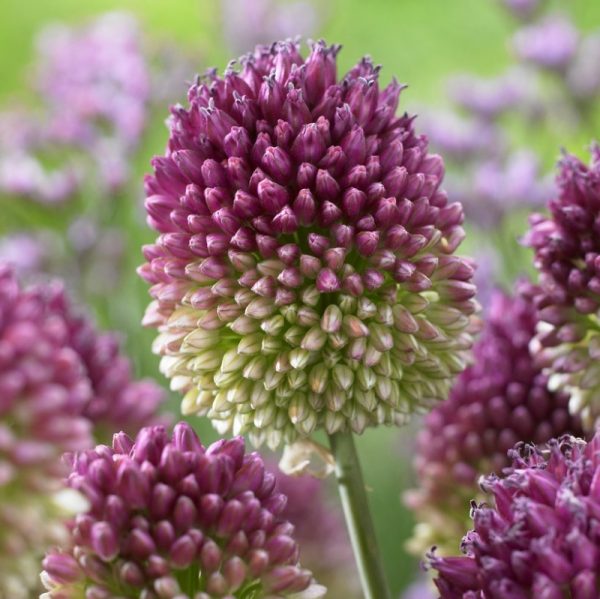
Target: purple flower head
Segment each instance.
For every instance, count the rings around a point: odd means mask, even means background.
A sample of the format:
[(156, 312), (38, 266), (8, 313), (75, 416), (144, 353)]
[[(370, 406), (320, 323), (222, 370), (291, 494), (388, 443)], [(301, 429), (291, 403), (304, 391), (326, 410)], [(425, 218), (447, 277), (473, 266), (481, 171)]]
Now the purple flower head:
[(549, 204), (551, 216), (535, 215), (530, 219), (530, 229), (524, 239), (524, 243), (535, 250), (535, 265), (539, 272), (539, 285), (530, 287), (523, 292), (532, 297), (541, 321), (535, 343), (539, 361), (553, 373), (550, 384), (567, 388), (572, 397), (571, 409), (582, 412), (586, 425), (592, 426), (600, 411), (600, 371), (598, 367), (600, 340), (597, 324), (600, 304), (600, 147), (593, 145), (591, 165), (587, 166), (574, 156), (565, 153), (559, 164), (557, 179), (558, 194)]
[(53, 501), (53, 494), (59, 487), (64, 472), (60, 462), (61, 453), (88, 448), (92, 443), (90, 423), (82, 416), (83, 408), (92, 398), (92, 389), (80, 358), (70, 345), (67, 323), (54, 311), (54, 304), (60, 298), (61, 290), (51, 285), (22, 289), (10, 269), (0, 264), (0, 596), (23, 598), (31, 596), (37, 584), (36, 560), (41, 547), (57, 541), (62, 529), (55, 524), (60, 509)]
[(408, 503), (415, 510), (420, 523), (417, 527), (413, 548), (419, 551), (434, 543), (446, 550), (455, 548), (468, 523), (468, 501), (479, 495), (477, 482), (480, 474), (491, 471), (498, 473), (507, 465), (506, 451), (519, 441), (542, 443), (566, 433), (581, 434), (579, 418), (568, 415), (568, 394), (548, 391), (548, 379), (536, 365), (529, 351), (529, 344), (535, 333), (536, 321), (534, 308), (525, 298), (508, 296), (497, 291), (492, 299), (485, 328), (474, 348), (474, 364), (460, 375), (448, 399), (437, 406), (425, 418), (424, 427), (418, 438), (415, 464), (421, 488), (408, 494)]
[(468, 179), (455, 178), (449, 179), (448, 188), (464, 205), (467, 219), (483, 228), (492, 228), (498, 226), (498, 221), (508, 214), (522, 208), (541, 207), (551, 196), (551, 189), (549, 184), (541, 178), (539, 160), (533, 153), (527, 150), (520, 150), (511, 154), (504, 160), (487, 160), (474, 167)]
[(66, 471), (61, 459), (63, 453), (87, 449), (93, 446), (94, 437), (102, 440), (107, 428), (118, 422), (128, 430), (137, 430), (142, 425), (159, 421), (156, 413), (158, 405), (164, 398), (164, 392), (153, 382), (132, 380), (129, 360), (121, 354), (115, 336), (110, 333), (100, 334), (84, 316), (78, 315), (66, 296), (62, 283), (54, 282), (22, 288), (9, 266), (0, 263), (0, 596), (26, 599), (39, 583), (37, 562), (44, 547), (59, 540), (64, 528), (60, 523), (64, 511), (54, 499)]
[(140, 34), (135, 19), (126, 13), (106, 13), (84, 28), (73, 29), (62, 25), (51, 26), (42, 32), (38, 44), (41, 61), (38, 80), (40, 91), (60, 122), (60, 129), (67, 138), (70, 130), (76, 133), (76, 138), (70, 141), (80, 141), (82, 132), (87, 129), (90, 139), (97, 138), (101, 131), (109, 127), (111, 136), (120, 138), (125, 145), (136, 145), (144, 129), (150, 88), (149, 72), (141, 49)]
[(494, 78), (482, 78), (467, 74), (458, 75), (451, 78), (449, 84), (449, 95), (458, 106), (486, 121), (491, 120), (510, 110), (515, 109), (529, 96), (531, 89), (530, 77), (526, 77), (521, 69), (510, 69), (501, 76)]
[(429, 557), (430, 564), (437, 572), (436, 584), (442, 599), (547, 598), (572, 597), (578, 599), (593, 599), (598, 596), (600, 552), (600, 539), (597, 528), (597, 515), (600, 508), (600, 434), (589, 442), (566, 435), (541, 448), (521, 443), (510, 453), (512, 464), (500, 477), (493, 475), (482, 480), (482, 489), (493, 498), (493, 505), (472, 503), (473, 530), (464, 537), (462, 545), (463, 557), (439, 557), (432, 552)]
[(532, 63), (543, 68), (563, 72), (576, 54), (579, 38), (579, 32), (566, 16), (558, 14), (551, 14), (535, 24), (529, 25), (518, 31), (513, 38), (513, 46), (517, 55), (521, 60)]
[(243, 439), (221, 440), (205, 449), (190, 426), (179, 422), (170, 437), (162, 426), (143, 428), (134, 441), (122, 432), (114, 436), (112, 448), (100, 445), (95, 450), (79, 453), (73, 459), (69, 486), (81, 492), (89, 500), (89, 511), (77, 516), (72, 526), (71, 543), (67, 548), (50, 552), (44, 560), (42, 578), (49, 598), (102, 597), (192, 599), (299, 596), (313, 585), (311, 572), (300, 568), (293, 526), (282, 517), (287, 497), (275, 490), (275, 477), (266, 471), (262, 458), (256, 453), (246, 454)]
[(44, 164), (43, 156), (51, 153), (60, 154), (65, 152), (64, 142), (56, 139), (43, 118), (37, 118), (29, 112), (13, 111), (6, 111), (0, 114), (0, 193), (25, 197), (43, 204), (54, 204), (62, 202), (70, 198), (79, 191), (83, 180), (80, 164), (71, 156), (61, 160), (58, 165), (51, 167)]
[(313, 572), (316, 579), (328, 589), (328, 594), (333, 597), (355, 598), (360, 596), (360, 584), (357, 576), (350, 542), (340, 510), (330, 499), (326, 480), (318, 479), (308, 475), (298, 476), (289, 476), (278, 470), (273, 469), (276, 475), (278, 488), (288, 499), (283, 515), (287, 519), (295, 526), (295, 537), (300, 547), (300, 557), (302, 564)]
[(476, 118), (464, 118), (453, 112), (445, 112), (437, 110), (430, 113), (426, 113), (421, 122), (432, 147), (448, 158), (460, 163), (479, 157), (499, 154), (504, 150), (504, 142), (498, 129), (488, 121)]
[(296, 43), (287, 41), (260, 48), (243, 59), (239, 74), (229, 66), (222, 78), (211, 72), (189, 90), (190, 108), (174, 107), (170, 123), (171, 135), (165, 156), (153, 159), (154, 175), (146, 179), (148, 221), (160, 234), (157, 243), (144, 249), (147, 262), (139, 272), (154, 287), (144, 323), (161, 329), (154, 349), (163, 355), (162, 368), (175, 388), (186, 392), (182, 411), (210, 416), (220, 432), (248, 433), (255, 444), (266, 440), (272, 447), (323, 428), (330, 432), (351, 428), (359, 433), (369, 425), (405, 422), (407, 412), (444, 397), (454, 374), (463, 369), (465, 352), (471, 344), (470, 317), (476, 306), (469, 262), (453, 254), (464, 237), (461, 205), (449, 202), (440, 185), (444, 168), (440, 156), (428, 154), (426, 138), (415, 134), (412, 116), (395, 117), (401, 86), (394, 81), (382, 90), (378, 84), (379, 68), (365, 57), (338, 82), (336, 72), (337, 47), (315, 42), (308, 58), (303, 60)]

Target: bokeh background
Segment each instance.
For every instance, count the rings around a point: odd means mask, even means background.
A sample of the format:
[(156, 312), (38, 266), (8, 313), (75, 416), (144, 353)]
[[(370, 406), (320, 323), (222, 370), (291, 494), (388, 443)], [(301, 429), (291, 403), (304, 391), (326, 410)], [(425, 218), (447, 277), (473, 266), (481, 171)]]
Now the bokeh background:
[[(482, 77), (497, 77), (516, 61), (510, 41), (519, 23), (499, 0), (326, 0), (297, 2), (245, 0), (88, 0), (84, 3), (77, 0), (2, 0), (0, 26), (0, 110), (35, 107), (40, 100), (35, 91), (36, 36), (52, 21), (78, 25), (112, 10), (127, 11), (137, 19), (148, 55), (167, 56), (167, 68), (156, 81), (163, 100), (152, 105), (144, 135), (132, 156), (129, 182), (113, 197), (106, 197), (93, 185), (84, 185), (79, 194), (67, 202), (47, 205), (4, 192), (0, 198), (0, 236), (49, 229), (60, 241), (52, 246), (63, 259), (52, 260), (50, 271), (67, 277), (76, 296), (90, 308), (100, 326), (119, 331), (140, 375), (157, 377), (163, 384), (150, 348), (154, 332), (143, 330), (139, 323), (148, 300), (146, 285), (134, 274), (142, 260), (140, 247), (154, 237), (144, 223), (142, 181), (153, 155), (161, 153), (168, 135), (164, 124), (170, 102), (185, 99), (186, 81), (212, 65), (222, 70), (230, 60), (258, 41), (271, 42), (277, 34), (295, 33), (344, 45), (339, 58), (342, 71), (367, 53), (384, 66), (380, 77), (385, 84), (393, 75), (410, 86), (401, 97), (401, 109), (424, 115), (424, 127), (432, 111), (453, 107), (447, 84), (450, 75), (467, 72)], [(418, 562), (402, 549), (414, 524), (401, 499), (403, 491), (411, 486), (412, 443), (418, 420), (403, 429), (368, 431), (358, 442), (386, 568), (396, 597), (418, 576)], [(510, 145), (527, 147), (537, 155), (539, 173), (550, 172), (562, 145), (581, 155), (591, 139), (598, 136), (598, 111), (593, 109), (572, 118), (521, 118), (501, 120), (502, 130)], [(530, 254), (518, 246), (517, 238), (527, 225), (528, 197), (512, 199), (515, 209), (483, 227), (467, 222), (468, 236), (464, 251), (478, 258), (495, 251), (500, 253), (501, 266), (489, 269), (488, 279), (503, 284), (529, 269)], [(553, 7), (568, 14), (585, 35), (600, 27), (600, 4), (594, 0), (564, 0)], [(94, 261), (97, 220), (119, 234), (104, 241), (100, 267)], [(205, 440), (215, 437), (210, 425), (195, 418), (193, 422)], [(76, 251), (84, 256), (73, 266), (69, 254)], [(468, 94), (473, 82), (463, 81), (464, 92)], [(173, 397), (169, 406), (176, 412), (178, 401)], [(40, 158), (50, 163), (57, 157), (49, 155)], [(81, 284), (82, 273), (93, 279)], [(503, 189), (497, 189), (501, 201)]]

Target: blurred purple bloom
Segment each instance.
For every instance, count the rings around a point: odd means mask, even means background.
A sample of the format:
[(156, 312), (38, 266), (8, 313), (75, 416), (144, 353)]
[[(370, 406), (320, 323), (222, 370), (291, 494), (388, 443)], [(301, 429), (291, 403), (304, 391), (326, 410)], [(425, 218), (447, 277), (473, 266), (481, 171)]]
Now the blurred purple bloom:
[(566, 16), (558, 14), (551, 14), (534, 24), (524, 27), (516, 33), (513, 39), (513, 46), (517, 55), (520, 59), (544, 68), (563, 72), (576, 54), (579, 38), (579, 32)]
[(71, 543), (61, 551), (53, 549), (44, 560), (42, 579), (49, 592), (46, 597), (61, 599), (79, 596), (81, 588), (86, 588), (86, 597), (123, 597), (125, 588), (128, 597), (147, 597), (207, 599), (238, 596), (300, 597), (313, 583), (312, 574), (298, 565), (299, 548), (294, 537), (294, 527), (282, 515), (287, 498), (276, 490), (275, 476), (265, 471), (263, 460), (258, 453), (245, 454), (244, 439), (221, 440), (205, 449), (190, 426), (179, 422), (170, 438), (163, 427), (143, 428), (134, 441), (122, 432), (114, 436), (112, 448), (99, 445), (96, 450), (79, 453), (73, 458), (69, 486), (83, 493), (90, 503), (89, 511), (77, 517), (73, 525)]
[[(129, 15), (115, 12), (102, 15), (87, 27), (75, 29), (60, 25), (48, 26), (40, 36), (38, 45), (41, 61), (39, 67), (38, 84), (45, 101), (50, 105), (50, 112), (62, 121), (70, 117), (76, 125), (82, 124), (92, 128), (94, 138), (102, 135), (106, 125), (110, 127), (109, 136), (120, 139), (126, 146), (135, 146), (138, 142), (145, 125), (150, 88), (148, 67), (141, 50), (140, 33), (135, 19)], [(71, 142), (80, 143), (79, 133)]]
[(452, 100), (459, 106), (479, 117), (489, 120), (517, 107), (524, 99), (530, 95), (531, 87), (531, 80), (525, 75), (521, 69), (510, 69), (501, 76), (494, 78), (483, 78), (468, 74), (456, 75), (449, 80), (449, 94)]
[(44, 267), (47, 257), (48, 248), (38, 231), (34, 233), (26, 232), (13, 233), (0, 238), (0, 261), (11, 266), (19, 275), (22, 278), (39, 273)]
[(498, 473), (507, 465), (506, 452), (518, 441), (541, 443), (566, 433), (581, 435), (581, 425), (578, 417), (570, 415), (568, 411), (569, 395), (562, 391), (550, 392), (547, 378), (530, 353), (529, 345), (535, 334), (537, 324), (534, 306), (524, 298), (508, 296), (497, 291), (492, 300), (483, 332), (474, 348), (474, 363), (460, 375), (447, 400), (435, 407), (425, 418), (424, 427), (418, 438), (415, 464), (421, 487), (407, 495), (408, 504), (416, 511), (419, 522), (413, 548), (420, 549), (432, 544), (440, 545), (444, 551), (457, 547), (468, 517), (468, 501), (479, 495), (477, 481), (481, 473), (492, 471)]
[[(313, 0), (300, 0), (281, 2), (274, 0), (221, 0), (224, 37), (229, 49), (234, 53), (241, 53), (259, 44), (269, 44), (277, 40), (296, 36), (309, 37), (316, 37), (320, 22), (319, 13)], [(322, 3), (318, 9), (323, 10)]]
[(598, 535), (597, 515), (600, 510), (600, 432), (588, 443), (571, 435), (552, 440), (544, 447), (520, 444), (509, 454), (513, 464), (500, 477), (493, 475), (483, 480), (482, 487), (494, 500), (489, 504), (472, 504), (473, 530), (464, 537), (462, 545), (463, 557), (439, 557), (432, 552), (429, 556), (429, 563), (437, 572), (436, 584), (442, 599), (541, 598), (556, 598), (593, 599), (598, 598), (600, 542)]
[(294, 525), (296, 538), (300, 547), (300, 557), (302, 564), (313, 572), (317, 580), (325, 586), (332, 597), (342, 597), (349, 599), (360, 596), (360, 584), (357, 576), (350, 542), (339, 507), (330, 501), (327, 492), (327, 481), (307, 475), (299, 476), (287, 476), (278, 469), (275, 472), (279, 489), (288, 499), (285, 510), (282, 515)]
[(466, 178), (455, 175), (448, 178), (449, 193), (464, 205), (467, 219), (481, 227), (488, 228), (495, 227), (506, 214), (522, 208), (529, 209), (541, 206), (551, 197), (551, 184), (541, 178), (539, 160), (535, 154), (527, 150), (518, 150), (507, 157), (506, 161), (490, 160), (476, 165)]
[(567, 83), (569, 88), (576, 98), (586, 100), (592, 99), (596, 97), (600, 94), (600, 69), (598, 65), (600, 64), (600, 32), (597, 31), (585, 37), (580, 43), (575, 58), (569, 66), (567, 73)]
[(476, 268), (473, 280), (477, 290), (477, 299), (482, 307), (484, 313), (486, 313), (492, 304), (492, 301), (498, 287), (502, 256), (498, 252), (493, 246), (485, 246), (478, 249), (477, 254)]
[(436, 110), (428, 112), (421, 116), (421, 121), (423, 129), (428, 138), (433, 149), (440, 152), (445, 158), (458, 162), (462, 162), (485, 155), (496, 155), (504, 149), (504, 142), (498, 128), (486, 120), (481, 120), (477, 118), (465, 118), (453, 112)]

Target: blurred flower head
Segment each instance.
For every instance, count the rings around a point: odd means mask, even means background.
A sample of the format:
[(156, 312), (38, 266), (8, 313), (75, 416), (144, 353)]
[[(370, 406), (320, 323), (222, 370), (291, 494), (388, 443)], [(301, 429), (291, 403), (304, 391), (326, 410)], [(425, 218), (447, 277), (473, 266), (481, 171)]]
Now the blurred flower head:
[(492, 471), (499, 474), (507, 464), (506, 452), (519, 441), (542, 443), (566, 433), (582, 434), (579, 419), (568, 414), (568, 393), (560, 391), (550, 392), (547, 387), (548, 379), (536, 365), (529, 351), (529, 344), (535, 333), (536, 323), (534, 307), (524, 298), (508, 296), (498, 290), (493, 296), (488, 312), (486, 326), (474, 349), (474, 364), (460, 375), (448, 399), (437, 406), (425, 417), (424, 428), (418, 435), (415, 465), (420, 485), (418, 490), (409, 492), (406, 499), (416, 513), (418, 522), (412, 547), (417, 553), (435, 543), (445, 552), (455, 550), (468, 524), (468, 501), (480, 496), (478, 480), (480, 475)]
[(588, 442), (566, 435), (542, 448), (521, 444), (509, 454), (513, 463), (500, 478), (493, 475), (483, 480), (482, 487), (493, 499), (494, 506), (472, 503), (473, 530), (464, 537), (462, 547), (465, 557), (438, 557), (434, 552), (429, 558), (431, 566), (437, 571), (436, 583), (442, 599), (502, 597), (563, 597), (592, 598), (598, 595), (598, 556), (600, 551), (596, 515), (600, 507), (598, 488), (600, 465), (600, 435)]
[(520, 209), (540, 208), (551, 196), (553, 186), (541, 175), (539, 160), (533, 152), (526, 150), (518, 150), (503, 158), (486, 160), (475, 165), (466, 176), (454, 174), (448, 178), (447, 186), (450, 194), (463, 204), (468, 222), (473, 222), (482, 228), (489, 229), (496, 227), (503, 218)]
[(415, 133), (412, 116), (395, 117), (401, 86), (394, 81), (381, 91), (378, 84), (379, 68), (365, 57), (337, 83), (336, 58), (339, 47), (315, 43), (307, 60), (301, 57), (297, 44), (288, 41), (257, 49), (243, 60), (240, 74), (228, 66), (223, 78), (212, 72), (190, 88), (190, 108), (174, 107), (170, 122), (171, 135), (165, 156), (153, 159), (154, 175), (146, 180), (148, 221), (160, 234), (156, 244), (144, 248), (146, 263), (139, 272), (153, 286), (145, 323), (161, 330), (154, 347), (163, 357), (161, 367), (175, 389), (184, 391), (183, 412), (209, 416), (220, 432), (248, 433), (255, 444), (267, 441), (272, 447), (323, 427), (330, 433), (349, 428), (359, 433), (369, 425), (401, 423), (411, 411), (444, 398), (454, 374), (462, 370), (471, 341), (470, 316), (476, 308), (471, 264), (454, 253), (463, 239), (461, 204), (451, 203), (440, 186), (444, 170), (441, 157), (427, 153), (427, 139)]
[(60, 459), (64, 452), (87, 449), (93, 445), (93, 439), (105, 439), (107, 431), (117, 425), (134, 432), (144, 425), (160, 421), (157, 415), (158, 406), (165, 398), (164, 392), (151, 380), (136, 381), (132, 377), (130, 360), (121, 353), (115, 334), (98, 332), (88, 318), (77, 313), (59, 282), (47, 282), (27, 287), (21, 286), (9, 265), (0, 262), (0, 524), (0, 596), (29, 597), (26, 590), (35, 588), (38, 581), (37, 561), (45, 546), (57, 540), (64, 531), (59, 518), (64, 511), (54, 498), (66, 473)]
[(570, 65), (567, 74), (567, 83), (569, 88), (576, 98), (583, 100), (591, 100), (597, 97), (600, 93), (600, 69), (596, 68), (600, 60), (600, 31), (597, 30), (583, 38), (579, 45), (576, 56)]
[(530, 229), (524, 239), (524, 243), (535, 250), (535, 265), (539, 272), (539, 284), (523, 291), (533, 298), (540, 322), (534, 348), (540, 363), (553, 373), (550, 382), (552, 386), (568, 390), (571, 395), (571, 409), (581, 412), (587, 425), (591, 427), (600, 413), (600, 370), (598, 366), (600, 339), (597, 322), (600, 311), (600, 246), (598, 241), (600, 230), (600, 147), (593, 145), (590, 167), (574, 156), (565, 153), (559, 164), (557, 179), (558, 195), (549, 202), (551, 216), (535, 215), (530, 219)]
[(579, 38), (579, 32), (566, 16), (559, 14), (549, 14), (539, 21), (523, 28), (516, 33), (513, 39), (513, 47), (518, 57), (522, 60), (533, 63), (537, 66), (548, 69), (563, 72), (574, 57), (577, 50)]
[(289, 476), (275, 469), (278, 490), (287, 497), (286, 507), (282, 514), (295, 528), (294, 536), (300, 546), (300, 562), (312, 571), (316, 579), (328, 589), (328, 594), (333, 597), (356, 598), (360, 596), (360, 587), (350, 542), (341, 511), (330, 499), (327, 486), (328, 479), (318, 479), (308, 475), (298, 476)]
[(84, 449), (92, 445), (91, 423), (83, 417), (83, 411), (92, 398), (92, 389), (80, 356), (70, 345), (68, 325), (54, 307), (61, 299), (62, 289), (51, 285), (22, 289), (9, 267), (0, 266), (0, 596), (27, 599), (37, 586), (37, 562), (41, 548), (59, 540), (64, 531), (56, 522), (61, 511), (53, 499), (64, 473), (59, 460), (63, 452)]
[(72, 526), (71, 543), (65, 549), (51, 551), (44, 560), (42, 578), (49, 598), (108, 597), (150, 597), (208, 599), (220, 597), (287, 596), (302, 597), (302, 592), (312, 587), (310, 597), (320, 596), (309, 572), (300, 568), (293, 526), (281, 516), (287, 497), (275, 490), (275, 476), (267, 472), (259, 453), (246, 454), (243, 439), (221, 440), (205, 449), (190, 426), (179, 422), (170, 438), (163, 427), (143, 428), (134, 441), (123, 433), (115, 435), (112, 447), (98, 446), (96, 450), (79, 453), (74, 458), (68, 486), (81, 492), (91, 504), (89, 510), (76, 518)]
[[(146, 104), (149, 98), (150, 82), (148, 67), (142, 52), (138, 25), (133, 17), (125, 13), (114, 12), (102, 15), (85, 28), (72, 28), (59, 24), (47, 27), (40, 36), (38, 43), (40, 62), (37, 83), (42, 94), (50, 109), (50, 116), (57, 118), (60, 130), (67, 138), (71, 130), (77, 133), (75, 141), (80, 142), (82, 133), (94, 138), (102, 134), (106, 127), (110, 128), (109, 136), (120, 138), (125, 145), (136, 145), (145, 126), (146, 114)], [(68, 128), (70, 123), (74, 124), (74, 129)]]

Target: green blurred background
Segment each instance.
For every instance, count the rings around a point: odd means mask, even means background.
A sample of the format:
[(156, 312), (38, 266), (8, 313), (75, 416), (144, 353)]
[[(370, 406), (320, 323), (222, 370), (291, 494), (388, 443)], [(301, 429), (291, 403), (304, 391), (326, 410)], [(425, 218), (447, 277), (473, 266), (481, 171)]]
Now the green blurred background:
[[(313, 4), (323, 13), (319, 29), (312, 34), (345, 46), (340, 56), (341, 70), (349, 67), (364, 54), (370, 54), (376, 63), (383, 63), (382, 80), (386, 83), (393, 75), (410, 86), (402, 97), (402, 108), (411, 111), (424, 104), (443, 106), (447, 104), (444, 81), (449, 74), (466, 71), (482, 75), (498, 74), (511, 61), (507, 44), (513, 25), (510, 16), (493, 0), (322, 0)], [(25, 97), (27, 70), (34, 56), (34, 35), (48, 21), (78, 22), (105, 11), (117, 9), (130, 11), (138, 17), (148, 38), (158, 41), (175, 41), (195, 70), (202, 71), (209, 66), (224, 67), (230, 57), (222, 36), (222, 14), (217, 0), (36, 0), (0, 0), (0, 104)], [(410, 485), (411, 442), (413, 425), (401, 430), (378, 430), (367, 433), (358, 441), (387, 571), (396, 596), (417, 574), (417, 563), (404, 552), (403, 544), (412, 526), (411, 517), (401, 504), (401, 491)], [(167, 135), (163, 122), (168, 112), (166, 106), (162, 114), (156, 114), (136, 160), (140, 183), (138, 198), (123, 197), (111, 205), (111, 221), (124, 223), (128, 232), (125, 268), (131, 273), (112, 296), (92, 307), (101, 325), (122, 331), (140, 374), (157, 376), (157, 361), (149, 350), (153, 334), (138, 327), (147, 299), (146, 286), (136, 277), (134, 268), (141, 262), (140, 246), (154, 237), (145, 226), (140, 208), (142, 174), (148, 170), (150, 156), (163, 151)], [(85, 197), (80, 206), (49, 210), (11, 200), (0, 201), (0, 232), (48, 224), (60, 230), (72, 210), (80, 210), (85, 204)], [(561, 145), (568, 145), (579, 153), (594, 133), (579, 139), (563, 140), (559, 128), (528, 140), (550, 166)], [(565, 0), (564, 4), (584, 31), (600, 26), (600, 3), (596, 0)], [(214, 435), (210, 426), (196, 420), (195, 424), (206, 439)], [(532, 132), (515, 130), (515, 135), (525, 137)], [(472, 241), (466, 246), (476, 254), (476, 244)], [(185, 86), (182, 81), (180, 95), (184, 98)], [(518, 221), (516, 231), (522, 229), (523, 223)]]

